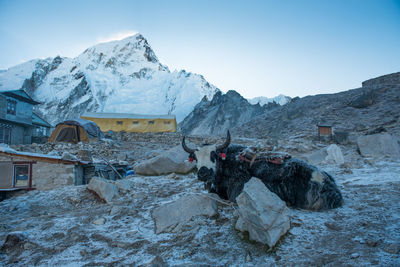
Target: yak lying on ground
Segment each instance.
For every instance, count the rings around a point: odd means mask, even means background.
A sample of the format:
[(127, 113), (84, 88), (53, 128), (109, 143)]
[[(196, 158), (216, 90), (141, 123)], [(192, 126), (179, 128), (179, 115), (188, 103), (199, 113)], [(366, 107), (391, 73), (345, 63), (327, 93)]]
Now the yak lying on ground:
[(236, 198), (242, 191), (245, 183), (252, 177), (256, 177), (262, 180), (269, 190), (276, 194), (291, 207), (295, 207), (314, 210), (321, 210), (334, 208), (342, 206), (343, 201), (342, 196), (332, 176), (305, 162), (287, 155), (274, 153), (259, 153), (246, 147), (239, 145), (230, 145), (230, 134), (228, 130), (226, 141), (224, 144), (219, 146), (213, 145), (205, 145), (199, 148), (193, 149), (187, 147), (183, 136), (182, 145), (184, 150), (189, 153), (190, 160), (196, 160), (198, 179), (205, 182), (205, 188), (210, 192), (216, 193), (222, 198), (235, 202)]

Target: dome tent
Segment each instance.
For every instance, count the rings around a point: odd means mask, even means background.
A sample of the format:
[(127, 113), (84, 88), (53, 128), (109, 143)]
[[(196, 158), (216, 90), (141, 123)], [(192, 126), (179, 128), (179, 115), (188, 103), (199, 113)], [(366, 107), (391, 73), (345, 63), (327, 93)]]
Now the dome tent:
[(74, 120), (69, 120), (58, 123), (56, 127), (51, 135), (48, 140), (48, 142), (62, 142), (77, 143), (81, 141), (88, 142), (93, 140), (97, 140), (104, 137), (99, 127), (94, 122), (82, 119), (72, 119)]

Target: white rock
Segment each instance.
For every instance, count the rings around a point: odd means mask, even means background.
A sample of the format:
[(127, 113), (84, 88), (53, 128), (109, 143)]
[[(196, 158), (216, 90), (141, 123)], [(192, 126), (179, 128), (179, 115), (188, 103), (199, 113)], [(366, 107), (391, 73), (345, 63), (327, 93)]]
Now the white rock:
[(367, 157), (382, 158), (380, 157), (388, 156), (394, 158), (400, 158), (400, 147), (397, 141), (390, 134), (386, 133), (381, 133), (377, 134), (360, 136), (357, 139), (357, 144), (359, 149), (362, 156)]
[(100, 225), (104, 225), (105, 223), (105, 218), (100, 218), (98, 219), (94, 221), (93, 220), (93, 224)]
[(217, 214), (217, 207), (215, 201), (210, 198), (205, 194), (190, 194), (182, 197), (172, 202), (168, 203), (156, 208), (152, 212), (152, 216), (154, 220), (155, 224), (155, 233), (158, 234), (164, 232), (171, 232), (179, 230), (179, 226), (189, 221), (192, 217), (196, 216), (203, 215), (211, 217)]
[(135, 173), (145, 175), (158, 175), (174, 173), (178, 173), (185, 174), (190, 172), (196, 165), (187, 161), (189, 155), (184, 151), (180, 145), (179, 145), (153, 158), (140, 163), (134, 166)]
[(344, 158), (341, 150), (340, 147), (335, 144), (332, 144), (327, 147), (327, 157), (324, 159), (328, 162), (332, 162), (338, 165), (340, 165), (344, 163)]
[(340, 148), (340, 147), (334, 144), (329, 145), (329, 146), (316, 151), (307, 157), (307, 161), (308, 161), (312, 164), (327, 163), (340, 165), (344, 163), (344, 157)]
[(112, 183), (104, 179), (97, 177), (93, 177), (87, 186), (88, 189), (94, 192), (102, 199), (108, 203), (110, 203), (114, 197), (118, 195), (118, 188)]
[(250, 181), (246, 183), (242, 192), (236, 199), (238, 205), (239, 217), (235, 227), (242, 232), (248, 231), (250, 239), (261, 243), (266, 244), (270, 247), (274, 246), (283, 234), (284, 235), (289, 229), (290, 225), (289, 210), (284, 202), (275, 194), (268, 190), (268, 189), (260, 179), (253, 177)]

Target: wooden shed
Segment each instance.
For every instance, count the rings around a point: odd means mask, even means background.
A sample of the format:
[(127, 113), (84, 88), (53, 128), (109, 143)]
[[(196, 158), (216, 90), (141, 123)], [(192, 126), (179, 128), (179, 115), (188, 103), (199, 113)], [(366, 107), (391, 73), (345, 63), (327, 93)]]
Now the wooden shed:
[(176, 119), (174, 115), (146, 115), (136, 114), (114, 113), (86, 113), (81, 116), (82, 119), (89, 120), (94, 122), (100, 127), (101, 131), (106, 132), (111, 131), (118, 132), (122, 131), (129, 132), (137, 132), (141, 133), (148, 132), (177, 132), (177, 124)]
[(317, 125), (318, 129), (318, 136), (319, 138), (324, 137), (328, 137), (332, 138), (333, 133), (332, 130), (332, 126), (330, 125), (325, 124), (323, 125)]

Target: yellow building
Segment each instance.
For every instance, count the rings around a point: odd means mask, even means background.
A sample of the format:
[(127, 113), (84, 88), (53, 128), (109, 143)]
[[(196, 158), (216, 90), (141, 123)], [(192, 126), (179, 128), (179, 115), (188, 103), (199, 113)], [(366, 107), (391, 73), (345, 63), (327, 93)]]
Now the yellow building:
[(118, 131), (133, 132), (177, 132), (177, 124), (176, 120), (175, 115), (145, 115), (135, 114), (113, 113), (85, 113), (80, 118), (88, 120), (95, 122), (100, 128), (104, 132), (111, 131), (120, 132)]

